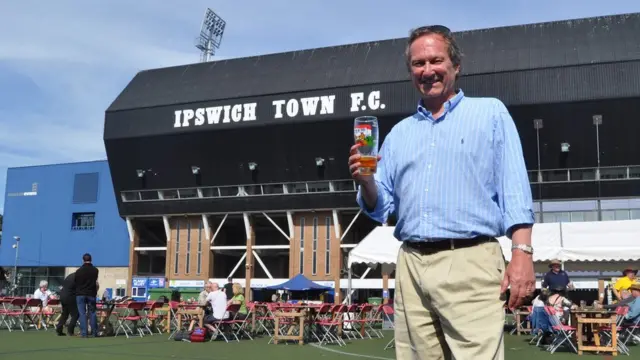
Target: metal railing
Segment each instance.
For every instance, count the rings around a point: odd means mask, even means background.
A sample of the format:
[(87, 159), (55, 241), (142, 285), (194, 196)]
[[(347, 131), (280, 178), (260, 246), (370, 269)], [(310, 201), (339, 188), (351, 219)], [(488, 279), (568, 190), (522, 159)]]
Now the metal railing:
[[(121, 192), (122, 202), (134, 202), (168, 200), (226, 198), (241, 196), (266, 196), (300, 194), (335, 193), (344, 192), (354, 192), (358, 189), (354, 180), (337, 180), (335, 181), (319, 181), (303, 182), (251, 184), (227, 186), (178, 188), (166, 189), (126, 191)], [(556, 169), (536, 171), (538, 170), (527, 171), (532, 184), (545, 183), (612, 181), (636, 180), (640, 179), (640, 165), (625, 166), (590, 168)]]

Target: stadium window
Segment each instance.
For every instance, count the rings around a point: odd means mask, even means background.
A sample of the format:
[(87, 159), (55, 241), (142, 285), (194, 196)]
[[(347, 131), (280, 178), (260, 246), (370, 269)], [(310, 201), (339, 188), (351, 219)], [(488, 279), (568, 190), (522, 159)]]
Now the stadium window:
[(176, 236), (175, 247), (174, 258), (175, 256), (174, 265), (174, 274), (178, 275), (179, 271), (179, 257), (180, 237), (180, 220), (176, 220)]
[(316, 275), (317, 271), (317, 259), (318, 237), (318, 217), (314, 217), (313, 220), (313, 231), (312, 252), (312, 275)]
[(331, 251), (331, 217), (326, 217), (325, 220), (325, 228), (326, 226), (325, 232), (326, 234), (325, 239), (326, 243), (325, 247), (326, 251), (325, 256), (325, 272), (327, 275), (330, 274), (331, 262), (330, 249)]
[(301, 216), (300, 221), (300, 244), (299, 265), (299, 270), (300, 274), (304, 274), (304, 244), (305, 222), (305, 218)]
[(187, 234), (186, 253), (185, 270), (185, 274), (189, 274), (190, 272), (190, 265), (191, 245), (191, 221), (187, 219)]
[(93, 230), (95, 227), (95, 212), (85, 212), (81, 213), (72, 213), (72, 230)]

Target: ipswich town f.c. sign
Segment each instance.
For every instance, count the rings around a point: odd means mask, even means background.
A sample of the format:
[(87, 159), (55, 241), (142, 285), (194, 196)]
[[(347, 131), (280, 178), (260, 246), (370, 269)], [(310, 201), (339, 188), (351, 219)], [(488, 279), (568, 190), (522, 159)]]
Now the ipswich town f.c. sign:
[[(237, 104), (183, 109), (174, 111), (174, 128), (195, 127), (199, 126), (258, 121), (258, 101)], [(271, 119), (286, 119), (311, 118), (316, 116), (331, 115), (335, 113), (335, 105), (336, 95), (323, 95), (297, 98), (271, 100)], [(368, 93), (362, 92), (349, 93), (349, 99), (348, 110), (340, 113), (354, 113), (366, 111), (384, 110), (386, 105), (380, 102), (380, 91), (375, 90)]]

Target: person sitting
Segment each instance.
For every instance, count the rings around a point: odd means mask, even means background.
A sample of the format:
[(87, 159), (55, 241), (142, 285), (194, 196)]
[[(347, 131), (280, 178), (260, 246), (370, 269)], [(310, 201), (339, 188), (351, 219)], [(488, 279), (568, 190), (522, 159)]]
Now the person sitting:
[(219, 288), (219, 284), (215, 283), (211, 283), (211, 291), (208, 296), (207, 300), (211, 305), (212, 311), (212, 315), (205, 316), (204, 321), (204, 326), (215, 333), (215, 329), (212, 325), (222, 320), (227, 320), (230, 314), (226, 311), (227, 305), (227, 299), (225, 291)]
[(532, 301), (532, 304), (533, 308), (544, 308), (546, 305), (550, 294), (548, 288), (547, 290), (546, 288), (541, 290), (540, 294)]
[(210, 294), (212, 282), (208, 281), (205, 285), (203, 291), (199, 294), (198, 299), (198, 304), (199, 306), (203, 306), (207, 305), (207, 299), (209, 292)]
[(566, 287), (556, 286), (551, 289), (551, 294), (549, 297), (547, 302), (549, 306), (552, 306), (556, 312), (556, 316), (559, 321), (566, 324), (569, 318), (570, 313), (569, 312), (570, 309), (575, 309), (577, 306), (572, 303), (569, 299), (565, 297), (566, 291)]
[(248, 312), (246, 305), (245, 299), (243, 294), (243, 290), (242, 286), (238, 283), (234, 283), (232, 288), (233, 296), (227, 303), (229, 305), (236, 304), (240, 304), (240, 309), (236, 315), (236, 319), (241, 320), (246, 319)]
[(628, 311), (624, 318), (623, 325), (632, 326), (636, 324), (640, 318), (640, 284), (636, 283), (629, 287), (629, 291), (631, 292), (632, 301), (628, 303), (629, 310)]
[(52, 293), (48, 288), (48, 283), (46, 280), (42, 280), (39, 284), (39, 288), (34, 291), (33, 297), (42, 301), (42, 305), (43, 309), (47, 307), (49, 299), (53, 298), (52, 297)]

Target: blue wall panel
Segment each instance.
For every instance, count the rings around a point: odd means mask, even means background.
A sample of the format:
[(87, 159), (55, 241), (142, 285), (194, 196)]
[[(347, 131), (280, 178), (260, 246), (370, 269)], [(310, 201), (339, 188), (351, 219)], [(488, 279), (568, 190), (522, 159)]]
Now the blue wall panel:
[[(0, 266), (13, 266), (15, 261), (14, 236), (20, 236), (19, 266), (80, 266), (83, 253), (91, 252), (95, 266), (129, 266), (129, 239), (125, 221), (119, 216), (110, 173), (107, 161), (88, 162), (29, 167), (8, 169), (4, 211), (3, 240), (0, 246)], [(76, 174), (99, 173), (97, 203), (74, 203), (74, 185)], [(72, 230), (72, 213), (95, 212), (95, 228), (90, 230)], [(29, 196), (29, 192), (38, 192)]]

